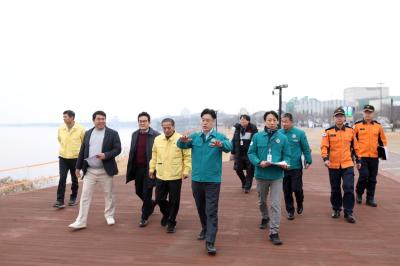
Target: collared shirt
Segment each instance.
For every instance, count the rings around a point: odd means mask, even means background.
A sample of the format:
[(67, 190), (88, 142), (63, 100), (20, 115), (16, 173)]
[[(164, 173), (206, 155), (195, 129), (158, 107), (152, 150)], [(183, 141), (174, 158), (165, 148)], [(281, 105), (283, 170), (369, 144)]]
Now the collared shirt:
[(213, 131), (215, 129), (211, 129), (208, 133), (205, 133), (203, 130), (201, 131), (203, 136), (204, 136), (204, 141), (207, 141), (209, 137)]
[(85, 128), (77, 123), (75, 122), (74, 126), (70, 130), (66, 124), (61, 125), (58, 130), (58, 141), (60, 146), (59, 149), (59, 156), (66, 159), (74, 159), (78, 158), (81, 145), (83, 141), (85, 133)]

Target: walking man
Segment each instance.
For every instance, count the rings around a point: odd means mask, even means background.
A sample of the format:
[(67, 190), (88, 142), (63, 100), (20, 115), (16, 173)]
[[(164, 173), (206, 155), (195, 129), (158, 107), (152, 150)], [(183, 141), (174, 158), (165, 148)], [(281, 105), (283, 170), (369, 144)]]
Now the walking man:
[[(283, 182), (283, 187), (287, 217), (290, 221), (295, 218), (294, 214), (295, 210), (294, 205), (293, 192), (295, 195), (297, 206), (297, 213), (300, 214), (303, 212), (303, 204), (304, 198), (302, 177), (303, 175), (303, 164), (305, 169), (308, 169), (312, 163), (311, 150), (307, 140), (306, 133), (302, 130), (294, 127), (292, 114), (287, 113), (281, 118), (283, 129), (278, 130), (286, 136), (289, 142), (291, 153), (290, 168), (285, 171)], [(304, 163), (302, 157), (302, 156), (304, 156)]]
[[(259, 206), (262, 218), (259, 228), (264, 230), (270, 222), (269, 239), (274, 245), (281, 245), (282, 242), (279, 236), (280, 229), (281, 211), (282, 180), (284, 176), (284, 171), (289, 167), (290, 157), (290, 147), (287, 139), (277, 128), (279, 117), (275, 111), (269, 111), (264, 114), (265, 127), (264, 130), (255, 134), (249, 148), (248, 155), (251, 162), (255, 167), (255, 177), (257, 181), (257, 186), (259, 201)], [(271, 217), (269, 214), (267, 203), (269, 191), (271, 195)]]
[(179, 210), (182, 180), (188, 178), (191, 170), (191, 150), (183, 150), (177, 147), (176, 143), (181, 136), (179, 133), (175, 132), (175, 123), (173, 119), (169, 118), (165, 118), (161, 122), (163, 133), (155, 138), (152, 150), (152, 158), (150, 162), (149, 173), (149, 177), (156, 180), (156, 204), (159, 205), (162, 215), (161, 226), (167, 226), (166, 231), (168, 233), (174, 233), (176, 229), (176, 218)]
[(63, 112), (64, 123), (58, 130), (58, 141), (60, 146), (59, 151), (59, 175), (60, 177), (57, 192), (57, 199), (53, 206), (60, 209), (65, 207), (64, 201), (68, 172), (70, 173), (72, 182), (71, 187), (71, 193), (68, 205), (72, 206), (76, 205), (79, 185), (77, 177), (75, 173), (77, 160), (82, 142), (83, 142), (85, 131), (84, 127), (75, 122), (75, 113), (69, 109)]
[(192, 190), (201, 224), (202, 229), (197, 238), (199, 240), (206, 240), (206, 249), (209, 255), (215, 255), (217, 251), (215, 247), (215, 243), (218, 226), (218, 206), (221, 183), (222, 165), (222, 152), (227, 153), (231, 151), (232, 147), (231, 141), (224, 135), (218, 132), (214, 129), (215, 121), (217, 117), (215, 111), (207, 108), (201, 112), (201, 119), (202, 131), (193, 133), (188, 136), (184, 135), (177, 141), (177, 146), (182, 149), (192, 149)]
[(149, 178), (149, 164), (152, 154), (152, 149), (155, 138), (160, 134), (150, 127), (150, 115), (146, 112), (141, 112), (138, 116), (138, 121), (139, 129), (132, 133), (130, 152), (127, 166), (126, 183), (135, 180), (135, 188), (136, 194), (142, 201), (142, 212), (139, 225), (141, 227), (147, 226), (149, 217), (153, 213), (156, 202), (152, 198), (155, 181), (154, 179)]
[[(344, 217), (348, 223), (355, 223), (356, 221), (353, 215), (353, 211), (355, 199), (354, 192), (354, 159), (356, 160), (357, 168), (360, 169), (359, 150), (358, 143), (352, 128), (345, 125), (345, 113), (342, 107), (338, 107), (334, 112), (335, 125), (325, 130), (322, 136), (321, 151), (321, 155), (325, 165), (328, 169), (331, 189), (331, 195), (330, 199), (332, 207), (332, 213), (331, 217), (335, 219), (339, 218), (343, 206), (344, 209)], [(343, 181), (343, 195), (342, 197), (341, 184), (342, 179)]]
[(82, 144), (76, 166), (76, 173), (77, 177), (82, 176), (80, 172), (82, 169), (84, 178), (79, 213), (74, 223), (68, 226), (73, 229), (81, 229), (86, 228), (89, 211), (94, 189), (97, 183), (101, 184), (104, 192), (105, 206), (104, 214), (107, 224), (111, 225), (115, 224), (114, 213), (115, 215), (115, 205), (113, 191), (113, 176), (119, 174), (115, 157), (119, 155), (121, 151), (121, 144), (118, 132), (106, 127), (106, 114), (102, 111), (96, 111), (92, 117), (94, 123), (94, 127), (85, 133), (83, 144)]
[(361, 161), (361, 167), (359, 170), (359, 176), (356, 188), (356, 200), (358, 204), (362, 204), (362, 196), (366, 189), (366, 205), (373, 207), (377, 207), (377, 203), (375, 199), (375, 192), (377, 181), (378, 167), (379, 163), (378, 152), (378, 146), (387, 146), (387, 139), (381, 124), (374, 119), (375, 111), (374, 106), (370, 105), (365, 105), (363, 111), (363, 120), (356, 122), (354, 127), (354, 131), (359, 144)]

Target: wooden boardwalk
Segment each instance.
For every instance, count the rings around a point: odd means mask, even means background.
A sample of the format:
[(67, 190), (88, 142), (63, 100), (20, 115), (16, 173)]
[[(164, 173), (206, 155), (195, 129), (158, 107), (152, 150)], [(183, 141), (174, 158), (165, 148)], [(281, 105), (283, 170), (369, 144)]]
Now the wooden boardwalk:
[(181, 208), (178, 217), (177, 233), (168, 235), (160, 225), (161, 212), (157, 209), (150, 219), (149, 225), (145, 228), (138, 228), (140, 203), (134, 192), (133, 183), (125, 185), (124, 177), (115, 177), (115, 188), (117, 204), (116, 219), (117, 225), (107, 227), (103, 214), (104, 204), (100, 186), (97, 187), (89, 217), (88, 228), (80, 231), (71, 231), (67, 226), (76, 218), (78, 207), (68, 207), (62, 210), (56, 210), (51, 207), (56, 195), (56, 188), (45, 189), (26, 193), (0, 197), (0, 265), (189, 265), (400, 265), (400, 184), (394, 179), (379, 175), (377, 191), (378, 208), (371, 208), (364, 204), (355, 206), (356, 224), (346, 223), (343, 218), (336, 220), (330, 218), (329, 189), (327, 171), (322, 165), (320, 158), (315, 157), (315, 164), (304, 174), (305, 212), (293, 221), (288, 221), (282, 208), (281, 237), (285, 244), (281, 246), (273, 246), (267, 239), (267, 231), (258, 229), (258, 224), (260, 219), (255, 189), (249, 194), (242, 194), (239, 185), (239, 180), (233, 171), (231, 163), (224, 163), (223, 182), (220, 201), (219, 230), (216, 245), (219, 253), (213, 258), (205, 253), (204, 242), (196, 240), (200, 227), (194, 202), (191, 194), (190, 181), (186, 180), (183, 186)]

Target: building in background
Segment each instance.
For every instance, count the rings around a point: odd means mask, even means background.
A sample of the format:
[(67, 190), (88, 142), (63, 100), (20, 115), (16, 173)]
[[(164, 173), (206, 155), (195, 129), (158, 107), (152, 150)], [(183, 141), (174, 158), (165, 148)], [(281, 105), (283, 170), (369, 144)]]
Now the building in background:
[(371, 104), (370, 101), (373, 100), (378, 100), (374, 106), (376, 111), (380, 113), (381, 108), (381, 104), (383, 107), (383, 99), (389, 98), (389, 87), (377, 86), (379, 87), (352, 87), (344, 89), (344, 99), (346, 105), (355, 107), (356, 112), (360, 112), (365, 104)]

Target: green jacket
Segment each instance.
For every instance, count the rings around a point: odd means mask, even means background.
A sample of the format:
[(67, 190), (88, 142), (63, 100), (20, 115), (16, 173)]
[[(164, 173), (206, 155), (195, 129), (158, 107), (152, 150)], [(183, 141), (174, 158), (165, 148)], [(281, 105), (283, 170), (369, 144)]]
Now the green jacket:
[(279, 131), (286, 136), (289, 142), (291, 152), (290, 169), (303, 169), (302, 158), (302, 154), (304, 155), (304, 159), (306, 164), (312, 164), (312, 159), (310, 146), (309, 146), (305, 132), (302, 130), (294, 127), (288, 131), (281, 129)]
[[(231, 151), (232, 147), (231, 141), (223, 134), (212, 130), (208, 138), (204, 140), (205, 136), (202, 132), (198, 132), (194, 133), (188, 137), (192, 139), (189, 143), (184, 143), (179, 140), (177, 142), (177, 146), (182, 149), (192, 148), (192, 180), (199, 182), (210, 182), (219, 183), (221, 182), (222, 166), (222, 152), (227, 153)], [(223, 145), (221, 148), (215, 147), (210, 146), (213, 139), (221, 141)]]
[(267, 157), (269, 153), (269, 150), (271, 150), (272, 160), (273, 163), (284, 161), (289, 164), (290, 160), (290, 148), (289, 143), (285, 135), (284, 135), (277, 130), (270, 138), (267, 132), (263, 130), (254, 135), (248, 152), (248, 156), (251, 162), (255, 167), (255, 175), (256, 179), (271, 180), (275, 180), (283, 178), (284, 174), (284, 171), (281, 167), (273, 165), (265, 168), (259, 166), (261, 161), (267, 161)]

